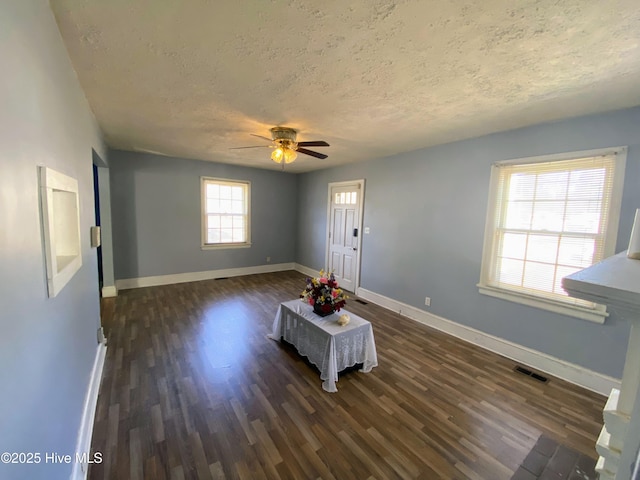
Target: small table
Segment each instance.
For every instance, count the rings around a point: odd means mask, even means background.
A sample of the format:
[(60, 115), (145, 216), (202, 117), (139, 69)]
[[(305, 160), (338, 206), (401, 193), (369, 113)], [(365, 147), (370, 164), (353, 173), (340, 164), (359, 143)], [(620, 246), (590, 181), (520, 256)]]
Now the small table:
[[(363, 366), (361, 372), (367, 373), (378, 365), (375, 343), (372, 326), (370, 322), (352, 313), (343, 310), (325, 317), (321, 317), (313, 312), (313, 307), (298, 299), (281, 303), (274, 319), (272, 333), (267, 336), (277, 341), (281, 338), (295, 346), (298, 352), (319, 368), (323, 389), (328, 392), (337, 392), (338, 373), (348, 367), (361, 363)], [(350, 317), (350, 323), (341, 327), (337, 322), (339, 315), (347, 313)]]

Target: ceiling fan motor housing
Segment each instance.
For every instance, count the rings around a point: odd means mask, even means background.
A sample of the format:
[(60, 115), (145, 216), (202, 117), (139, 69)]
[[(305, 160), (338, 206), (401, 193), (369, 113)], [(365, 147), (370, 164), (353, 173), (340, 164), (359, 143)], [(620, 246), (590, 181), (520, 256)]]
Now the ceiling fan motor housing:
[(296, 130), (286, 127), (274, 127), (270, 129), (272, 138), (272, 140), (282, 146), (290, 148), (295, 148), (294, 146), (296, 143)]

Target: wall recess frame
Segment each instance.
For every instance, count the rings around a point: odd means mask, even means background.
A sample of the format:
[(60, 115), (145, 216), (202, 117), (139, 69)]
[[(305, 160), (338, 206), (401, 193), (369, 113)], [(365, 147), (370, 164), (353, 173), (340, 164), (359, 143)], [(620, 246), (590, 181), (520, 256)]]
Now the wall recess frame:
[(82, 266), (82, 252), (81, 247), (78, 184), (77, 180), (47, 167), (41, 166), (39, 170), (40, 192), (42, 219), (41, 217), (45, 251), (47, 276), (48, 296), (51, 298), (56, 296)]

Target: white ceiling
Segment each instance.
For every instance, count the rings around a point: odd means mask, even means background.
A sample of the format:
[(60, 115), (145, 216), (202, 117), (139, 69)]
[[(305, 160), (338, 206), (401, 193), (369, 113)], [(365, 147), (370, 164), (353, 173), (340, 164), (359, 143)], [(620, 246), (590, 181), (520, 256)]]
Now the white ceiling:
[(637, 0), (465, 0), (246, 0), (224, 1), (200, 0), (51, 0), (50, 2), (84, 91), (110, 146), (127, 150), (151, 150), (173, 156), (278, 169), (266, 149), (233, 150), (229, 147), (267, 144), (249, 133), (269, 136), (269, 128), (278, 124), (298, 129), (298, 140), (327, 140), (332, 147), (314, 149), (330, 155), (325, 161), (303, 155), (286, 170), (300, 172), (408, 151), (423, 147), (562, 118), (640, 105), (640, 9)]

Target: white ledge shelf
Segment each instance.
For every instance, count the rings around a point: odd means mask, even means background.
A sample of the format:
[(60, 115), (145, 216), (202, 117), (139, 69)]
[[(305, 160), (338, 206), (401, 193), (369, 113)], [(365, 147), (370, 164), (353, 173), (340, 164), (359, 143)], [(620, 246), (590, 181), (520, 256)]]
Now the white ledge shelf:
[(563, 287), (570, 296), (608, 305), (617, 310), (622, 310), (640, 315), (640, 261), (628, 258), (625, 251), (608, 258), (590, 267), (563, 278), (562, 283)]
[(583, 270), (563, 278), (562, 285), (570, 296), (606, 305), (618, 313), (631, 324), (629, 340), (620, 391), (613, 389), (604, 411), (604, 426), (599, 437), (596, 448), (600, 456), (596, 469), (600, 474), (600, 479), (628, 480), (630, 467), (637, 454), (637, 433), (632, 431), (633, 413), (638, 411), (637, 404), (640, 394), (640, 260), (627, 258), (627, 252), (622, 252)]

